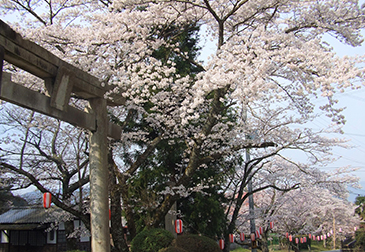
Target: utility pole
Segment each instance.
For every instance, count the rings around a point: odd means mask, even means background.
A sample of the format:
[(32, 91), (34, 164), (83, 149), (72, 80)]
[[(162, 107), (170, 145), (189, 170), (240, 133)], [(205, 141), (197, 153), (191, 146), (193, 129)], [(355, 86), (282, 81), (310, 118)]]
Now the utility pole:
[[(249, 177), (250, 174), (248, 174), (249, 181), (248, 182), (247, 187), (248, 185), (249, 201), (249, 211), (250, 227), (251, 237), (256, 235), (255, 232), (256, 232), (255, 223), (254, 205), (254, 201), (252, 191), (253, 191), (252, 186), (252, 178)], [(247, 123), (247, 110), (244, 108), (242, 111), (242, 118), (245, 123)], [(256, 241), (251, 241), (251, 251), (253, 252), (257, 252), (256, 245)], [(251, 160), (250, 156), (249, 149), (246, 149), (246, 163), (248, 166), (248, 162)], [(250, 139), (250, 135), (246, 135), (246, 139)]]

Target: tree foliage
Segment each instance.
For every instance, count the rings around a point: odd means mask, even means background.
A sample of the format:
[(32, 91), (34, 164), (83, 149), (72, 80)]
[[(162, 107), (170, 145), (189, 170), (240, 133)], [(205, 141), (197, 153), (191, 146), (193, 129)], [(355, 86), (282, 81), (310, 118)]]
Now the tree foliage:
[(170, 245), (174, 238), (172, 234), (170, 232), (163, 229), (146, 229), (142, 231), (132, 240), (131, 245), (131, 252), (152, 252), (159, 251), (160, 249), (168, 247)]
[(363, 196), (358, 195), (355, 200), (355, 205), (357, 206), (355, 210), (355, 213), (359, 215), (362, 220), (364, 220), (365, 216), (365, 197)]
[(217, 243), (213, 239), (203, 236), (188, 234), (189, 235), (184, 234), (177, 237), (174, 243), (174, 246), (181, 248), (187, 251), (195, 252), (206, 251), (218, 252), (221, 251)]

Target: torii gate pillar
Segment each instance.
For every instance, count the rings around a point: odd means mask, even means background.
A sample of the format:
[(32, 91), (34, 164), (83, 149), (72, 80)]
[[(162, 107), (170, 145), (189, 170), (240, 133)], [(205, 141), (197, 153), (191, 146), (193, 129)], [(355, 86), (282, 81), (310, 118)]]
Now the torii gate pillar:
[(106, 101), (102, 98), (97, 98), (90, 100), (91, 110), (95, 113), (96, 123), (96, 131), (92, 132), (90, 139), (90, 159), (90, 191), (91, 197), (90, 201), (91, 225), (92, 240), (91, 245), (92, 251), (99, 252), (97, 251), (110, 252), (109, 218), (108, 197), (108, 183), (107, 142), (108, 123)]

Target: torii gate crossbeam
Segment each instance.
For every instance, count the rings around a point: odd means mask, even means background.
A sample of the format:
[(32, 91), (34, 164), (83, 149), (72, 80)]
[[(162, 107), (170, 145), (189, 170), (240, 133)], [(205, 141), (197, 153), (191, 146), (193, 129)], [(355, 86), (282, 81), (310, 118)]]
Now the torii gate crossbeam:
[[(107, 115), (107, 105), (119, 105), (104, 99), (105, 90), (98, 79), (58, 58), (58, 57), (36, 44), (23, 38), (0, 19), (0, 99), (19, 105), (70, 123), (90, 131), (90, 184), (91, 242), (92, 252), (110, 252), (109, 220), (108, 215), (109, 210), (108, 203), (107, 136), (120, 140), (121, 128), (109, 122)], [(44, 80), (45, 85), (48, 95), (41, 94), (11, 81), (10, 74), (3, 72), (3, 64), (4, 60)], [(85, 112), (68, 105), (71, 94), (89, 101), (91, 111)]]

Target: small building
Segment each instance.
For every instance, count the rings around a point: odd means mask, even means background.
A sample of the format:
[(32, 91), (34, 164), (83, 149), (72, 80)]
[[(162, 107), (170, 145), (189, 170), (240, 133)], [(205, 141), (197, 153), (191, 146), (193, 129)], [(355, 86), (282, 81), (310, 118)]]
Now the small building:
[[(63, 223), (58, 223), (57, 228), (53, 228), (55, 221), (55, 216), (62, 215), (63, 211), (59, 208), (54, 206), (48, 209), (32, 206), (28, 207), (14, 208), (0, 215), (0, 252), (25, 252), (29, 251), (36, 252), (57, 252), (66, 251), (66, 237)], [(79, 241), (79, 249), (87, 251), (91, 251), (89, 237), (82, 237)], [(80, 222), (76, 220), (74, 222), (76, 228), (80, 227)]]

